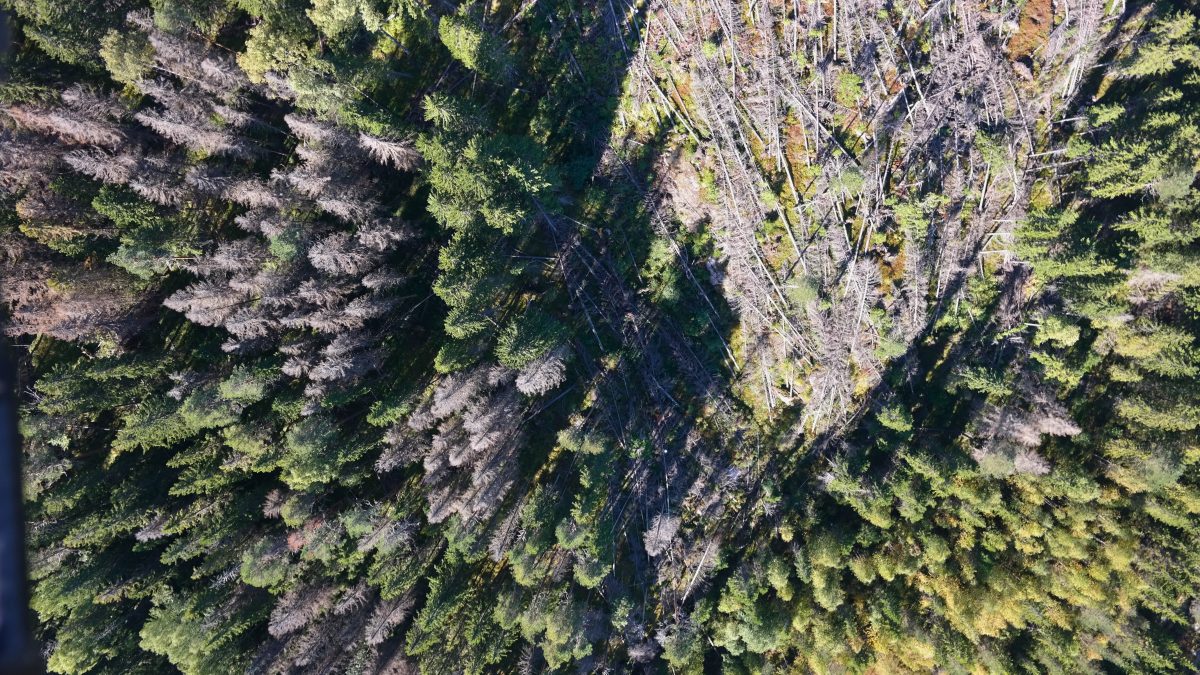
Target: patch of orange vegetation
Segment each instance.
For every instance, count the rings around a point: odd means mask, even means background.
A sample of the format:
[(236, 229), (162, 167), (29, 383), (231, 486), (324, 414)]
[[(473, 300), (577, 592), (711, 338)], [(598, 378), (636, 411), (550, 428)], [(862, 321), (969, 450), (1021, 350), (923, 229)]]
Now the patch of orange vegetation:
[(1018, 31), (1009, 41), (1008, 50), (1010, 60), (1016, 61), (1032, 57), (1033, 53), (1048, 40), (1053, 21), (1052, 0), (1027, 0), (1021, 12)]
[(839, 125), (842, 130), (843, 131), (848, 133), (852, 131), (854, 126), (860, 121), (861, 113), (857, 108), (851, 110), (843, 116), (838, 116)]
[(667, 90), (671, 98), (681, 111), (687, 112), (692, 109), (692, 89), (691, 80), (685, 71), (683, 76), (678, 78), (674, 77), (668, 72), (669, 83), (671, 86)]
[(894, 289), (903, 278), (905, 271), (907, 259), (907, 252), (905, 247), (901, 246), (899, 251), (893, 257), (884, 256), (878, 261), (881, 275), (880, 291), (886, 298), (891, 299)]
[(784, 150), (785, 158), (789, 162), (793, 175), (807, 173), (806, 151), (807, 143), (806, 134), (803, 126), (797, 121), (789, 117), (789, 122), (784, 128)]
[(884, 74), (884, 81), (890, 95), (895, 95), (903, 88), (903, 84), (900, 78), (897, 70), (893, 67), (889, 67)]

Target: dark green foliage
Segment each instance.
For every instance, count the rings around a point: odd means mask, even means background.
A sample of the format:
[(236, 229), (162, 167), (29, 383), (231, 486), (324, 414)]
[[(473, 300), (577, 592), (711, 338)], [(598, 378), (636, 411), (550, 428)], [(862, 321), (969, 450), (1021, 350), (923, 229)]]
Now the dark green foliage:
[(45, 0), (6, 0), (3, 4), (14, 12), (23, 22), (20, 27), (37, 46), (50, 56), (71, 64), (87, 66), (95, 66), (101, 39), (109, 28), (122, 24), (126, 13), (145, 4), (136, 0), (89, 0), (68, 4)]

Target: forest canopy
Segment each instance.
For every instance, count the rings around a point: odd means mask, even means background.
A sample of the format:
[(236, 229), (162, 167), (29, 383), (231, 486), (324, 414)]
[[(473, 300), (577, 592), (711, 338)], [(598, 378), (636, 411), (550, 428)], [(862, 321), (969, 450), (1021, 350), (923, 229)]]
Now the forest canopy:
[(374, 673), (1188, 673), (1200, 666), (1200, 7), (1189, 0), (608, 1), (228, 0), (0, 0), (14, 30), (0, 85), (0, 292), (5, 340), (17, 360), (31, 600), (48, 670), (65, 674)]

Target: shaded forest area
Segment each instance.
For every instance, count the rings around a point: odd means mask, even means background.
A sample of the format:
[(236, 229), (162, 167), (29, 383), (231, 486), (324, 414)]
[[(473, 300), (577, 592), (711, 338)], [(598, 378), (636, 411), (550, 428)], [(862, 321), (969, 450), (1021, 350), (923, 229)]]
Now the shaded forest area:
[(1197, 670), (1200, 620), (1200, 320), (1200, 9), (1194, 2), (1106, 0), (634, 0), (428, 3), (408, 0), (0, 0), (17, 24), (7, 80), (0, 82), (0, 292), (20, 370), (33, 603), (49, 669), (59, 673), (991, 673), (1183, 673)]

